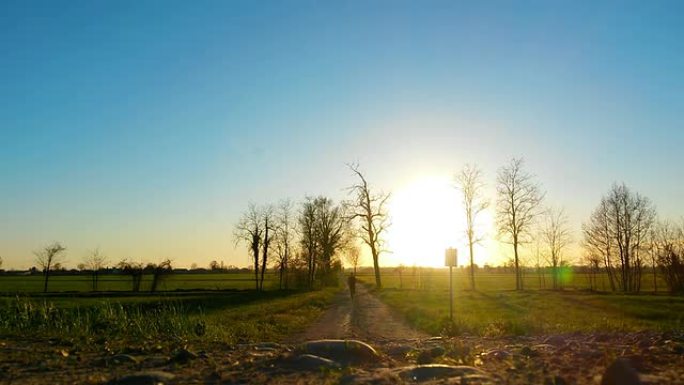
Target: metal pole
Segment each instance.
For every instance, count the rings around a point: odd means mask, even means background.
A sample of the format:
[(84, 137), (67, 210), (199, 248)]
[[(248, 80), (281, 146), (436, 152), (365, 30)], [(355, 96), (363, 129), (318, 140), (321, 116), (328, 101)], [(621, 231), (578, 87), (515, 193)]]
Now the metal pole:
[(450, 292), (450, 321), (453, 322), (453, 280), (452, 267), (450, 264), (449, 268), (449, 272)]

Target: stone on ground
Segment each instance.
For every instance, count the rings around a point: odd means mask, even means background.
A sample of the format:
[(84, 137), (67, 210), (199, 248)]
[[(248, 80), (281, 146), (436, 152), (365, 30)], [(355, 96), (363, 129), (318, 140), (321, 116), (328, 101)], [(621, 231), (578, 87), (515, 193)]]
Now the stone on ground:
[(434, 364), (430, 365), (424, 365), (410, 366), (398, 369), (397, 372), (402, 379), (410, 381), (421, 382), (432, 380), (438, 380), (447, 379), (455, 377), (464, 378), (470, 378), (474, 377), (482, 379), (487, 378), (487, 374), (483, 371), (474, 367), (466, 366), (456, 366)]
[(369, 364), (378, 362), (380, 357), (374, 348), (363, 342), (356, 340), (318, 340), (306, 342), (300, 346), (300, 350), (306, 353), (325, 358), (344, 364)]
[(623, 358), (618, 358), (608, 367), (604, 373), (601, 381), (601, 385), (642, 385), (637, 371), (632, 366), (628, 360)]
[(170, 373), (159, 371), (150, 371), (148, 372), (142, 372), (125, 376), (118, 379), (113, 380), (109, 382), (109, 385), (163, 385), (168, 383), (176, 377)]
[(319, 371), (322, 369), (338, 369), (342, 366), (340, 364), (332, 360), (325, 358), (309, 354), (302, 354), (292, 358), (289, 362), (290, 366), (294, 369), (301, 371)]
[(183, 348), (184, 349), (180, 349), (174, 353), (171, 359), (173, 362), (182, 364), (195, 359), (199, 357), (198, 356), (197, 354), (187, 349)]
[(127, 354), (119, 354), (112, 356), (108, 361), (114, 364), (136, 364), (140, 361), (135, 357)]

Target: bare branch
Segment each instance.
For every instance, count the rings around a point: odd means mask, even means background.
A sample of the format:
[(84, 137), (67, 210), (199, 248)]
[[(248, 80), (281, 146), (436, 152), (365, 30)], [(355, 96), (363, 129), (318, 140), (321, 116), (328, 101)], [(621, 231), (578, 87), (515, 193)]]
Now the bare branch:
[(348, 205), (351, 210), (347, 219), (356, 221), (361, 231), (360, 238), (370, 249), (374, 265), (376, 285), (379, 289), (381, 285), (379, 258), (380, 254), (385, 251), (382, 247), (384, 243), (383, 237), (386, 230), (389, 225), (386, 204), (390, 197), (390, 193), (372, 193), (367, 181), (363, 174), (356, 163), (346, 164), (352, 172), (354, 176), (358, 178), (358, 182), (354, 184), (347, 189), (348, 193), (354, 196)]
[(522, 279), (519, 266), (519, 245), (527, 242), (535, 220), (541, 214), (539, 207), (545, 195), (535, 181), (533, 176), (524, 170), (524, 162), (522, 158), (511, 159), (509, 164), (500, 169), (497, 176), (497, 224), (501, 241), (512, 244), (514, 251), (514, 258), (516, 273), (516, 289), (522, 290)]
[(473, 249), (474, 245), (479, 243), (484, 237), (477, 235), (476, 228), (477, 216), (489, 206), (489, 201), (483, 198), (484, 190), (483, 176), (481, 170), (473, 165), (466, 165), (456, 177), (457, 188), (462, 192), (462, 201), (465, 212), (466, 220), (466, 228), (465, 233), (468, 241), (470, 260), (470, 270), (471, 290), (475, 290), (474, 267), (474, 256)]

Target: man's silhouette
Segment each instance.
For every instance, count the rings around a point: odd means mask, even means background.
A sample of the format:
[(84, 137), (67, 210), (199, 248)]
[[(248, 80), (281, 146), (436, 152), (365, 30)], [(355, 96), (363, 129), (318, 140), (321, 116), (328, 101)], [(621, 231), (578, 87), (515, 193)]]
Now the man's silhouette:
[(354, 298), (355, 294), (355, 289), (356, 279), (354, 274), (352, 273), (348, 278), (348, 285), (352, 299)]

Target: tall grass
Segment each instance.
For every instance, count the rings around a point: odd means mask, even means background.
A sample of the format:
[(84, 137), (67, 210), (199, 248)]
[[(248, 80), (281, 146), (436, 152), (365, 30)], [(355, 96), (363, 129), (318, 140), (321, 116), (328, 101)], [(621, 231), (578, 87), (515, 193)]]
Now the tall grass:
[(47, 301), (33, 301), (27, 298), (17, 297), (12, 299), (6, 299), (0, 309), (0, 333), (24, 336), (50, 337), (55, 336), (86, 337), (104, 337), (116, 339), (152, 339), (173, 341), (184, 339), (191, 335), (204, 333), (204, 322), (202, 314), (190, 314), (180, 302), (165, 301), (152, 304), (123, 304), (112, 302), (103, 302), (85, 307), (58, 307)]
[(123, 297), (119, 296), (95, 298), (72, 296), (49, 296), (49, 300), (31, 296), (0, 298), (0, 335), (18, 337), (56, 338), (90, 341), (107, 341), (108, 343), (157, 346), (200, 342), (246, 343), (264, 341), (280, 341), (293, 334), (301, 331), (324, 311), (339, 288), (326, 288), (314, 291), (274, 291), (258, 292), (204, 293), (185, 295)]

